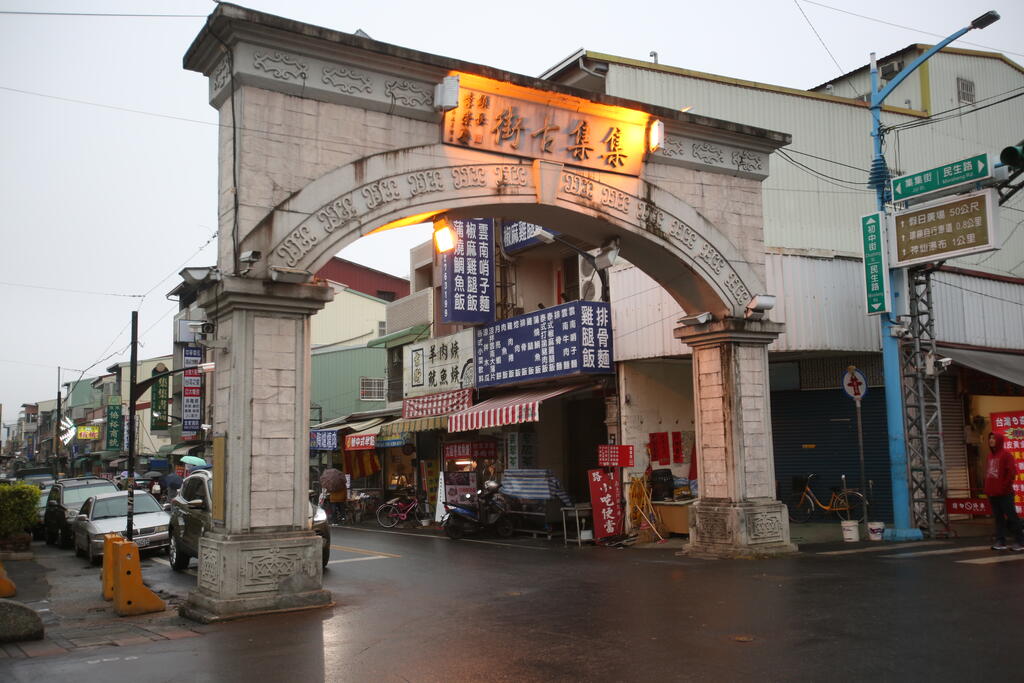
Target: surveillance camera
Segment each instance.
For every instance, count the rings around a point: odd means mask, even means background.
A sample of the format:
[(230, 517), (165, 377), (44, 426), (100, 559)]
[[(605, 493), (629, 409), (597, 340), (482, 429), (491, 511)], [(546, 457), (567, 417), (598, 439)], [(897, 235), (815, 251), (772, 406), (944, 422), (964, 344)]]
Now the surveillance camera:
[(262, 255), (260, 251), (243, 251), (239, 257), (240, 262), (249, 264), (258, 262), (261, 259)]
[(211, 334), (215, 331), (215, 324), (205, 321), (191, 321), (187, 324), (193, 333), (206, 335)]
[(953, 361), (951, 358), (946, 357), (942, 357), (937, 359), (938, 365), (944, 370), (949, 368)]

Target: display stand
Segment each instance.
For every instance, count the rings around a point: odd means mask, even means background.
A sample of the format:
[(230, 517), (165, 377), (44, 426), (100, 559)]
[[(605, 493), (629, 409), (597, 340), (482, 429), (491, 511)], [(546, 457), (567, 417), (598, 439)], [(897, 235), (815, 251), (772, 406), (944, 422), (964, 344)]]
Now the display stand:
[[(588, 503), (584, 503), (569, 507), (562, 507), (561, 509), (563, 528), (563, 545), (567, 545), (569, 541), (575, 541), (578, 547), (582, 546), (583, 540), (581, 536), (581, 532), (586, 526), (586, 520), (591, 519), (591, 527), (593, 527), (592, 519), (593, 515), (592, 505)], [(574, 525), (575, 533), (571, 538), (568, 533), (570, 527), (570, 519)]]

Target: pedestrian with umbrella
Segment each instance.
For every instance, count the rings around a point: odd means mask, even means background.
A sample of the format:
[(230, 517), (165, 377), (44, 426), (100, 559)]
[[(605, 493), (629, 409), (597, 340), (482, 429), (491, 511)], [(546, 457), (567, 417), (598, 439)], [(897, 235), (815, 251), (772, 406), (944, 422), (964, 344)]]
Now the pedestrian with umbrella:
[(182, 483), (182, 479), (176, 472), (170, 472), (162, 477), (161, 479), (163, 487), (166, 492), (166, 499), (169, 501), (174, 499), (177, 495)]
[(339, 524), (342, 520), (344, 516), (344, 506), (347, 499), (347, 482), (345, 474), (336, 468), (329, 468), (322, 473), (320, 479), (321, 488), (329, 494), (329, 502), (331, 509), (331, 516), (334, 524)]
[(186, 465), (186, 472), (189, 474), (194, 467), (205, 467), (207, 464), (204, 458), (191, 455), (181, 457), (180, 462)]

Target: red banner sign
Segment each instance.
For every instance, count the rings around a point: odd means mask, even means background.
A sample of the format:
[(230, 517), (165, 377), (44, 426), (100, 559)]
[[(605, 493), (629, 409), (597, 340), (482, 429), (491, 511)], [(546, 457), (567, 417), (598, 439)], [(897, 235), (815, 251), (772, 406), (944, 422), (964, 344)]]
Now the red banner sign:
[(444, 458), (447, 460), (452, 459), (497, 459), (497, 443), (492, 441), (468, 441), (464, 442), (445, 443), (443, 447)]
[(634, 467), (634, 447), (631, 445), (598, 445), (598, 465), (601, 467)]
[(991, 506), (987, 499), (977, 498), (979, 499), (967, 498), (962, 499), (956, 498), (946, 498), (946, 511), (950, 514), (991, 515)]
[(619, 497), (615, 475), (610, 474), (600, 469), (588, 470), (588, 478), (591, 502), (593, 512), (594, 532), (595, 539), (600, 539), (622, 533), (622, 511), (619, 505)]
[(457, 390), (404, 399), (402, 417), (406, 419), (437, 416), (467, 409), (472, 405), (472, 388)]
[(669, 432), (650, 433), (650, 459), (652, 464), (656, 461), (659, 465), (666, 466), (671, 465), (671, 455), (669, 443)]
[(1018, 515), (1024, 515), (1024, 411), (1013, 411), (1015, 412), (991, 413), (990, 418), (993, 432), (1002, 434), (1004, 438), (1004, 448), (1013, 456), (1016, 468), (1016, 475), (1013, 481), (1014, 502)]
[(376, 434), (350, 434), (345, 437), (345, 451), (366, 450), (372, 450), (376, 448)]

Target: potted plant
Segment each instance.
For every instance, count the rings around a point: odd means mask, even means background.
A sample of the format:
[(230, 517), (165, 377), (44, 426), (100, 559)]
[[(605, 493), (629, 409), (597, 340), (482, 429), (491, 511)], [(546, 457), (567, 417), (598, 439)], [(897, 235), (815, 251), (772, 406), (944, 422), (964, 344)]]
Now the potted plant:
[(0, 552), (29, 552), (32, 537), (30, 530), (36, 521), (37, 513), (36, 506), (40, 493), (39, 487), (29, 484), (20, 483), (16, 484), (0, 486)]

